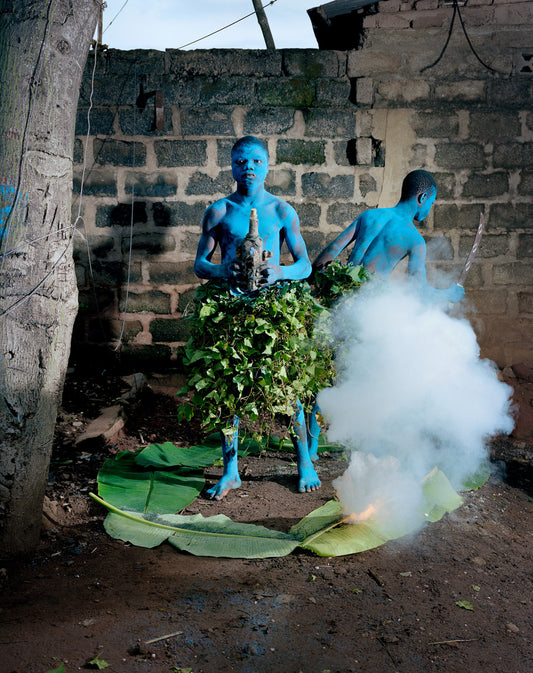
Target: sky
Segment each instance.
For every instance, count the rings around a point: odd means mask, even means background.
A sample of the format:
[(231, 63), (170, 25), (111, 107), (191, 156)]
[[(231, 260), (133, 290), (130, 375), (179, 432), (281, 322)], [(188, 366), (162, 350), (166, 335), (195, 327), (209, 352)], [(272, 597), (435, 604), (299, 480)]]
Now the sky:
[[(253, 0), (149, 0), (106, 0), (108, 6), (104, 11), (104, 26), (103, 43), (111, 48), (122, 49), (163, 49), (170, 48), (203, 49), (224, 48), (265, 49), (265, 43), (257, 18), (253, 15), (218, 33), (189, 46), (184, 46), (253, 12)], [(265, 9), (276, 48), (317, 48), (317, 43), (306, 10), (324, 3), (329, 0), (277, 0)], [(263, 0), (264, 6), (271, 0)]]

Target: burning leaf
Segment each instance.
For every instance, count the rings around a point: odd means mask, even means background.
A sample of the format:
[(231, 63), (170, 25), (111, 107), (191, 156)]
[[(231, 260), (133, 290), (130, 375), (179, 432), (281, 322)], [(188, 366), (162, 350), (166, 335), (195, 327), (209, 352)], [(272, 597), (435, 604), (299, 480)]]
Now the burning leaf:
[(455, 603), (457, 606), (466, 610), (473, 611), (474, 609), (473, 604), (468, 601), (464, 600), (466, 601), (456, 601), (456, 603)]
[(322, 556), (329, 557), (357, 553), (371, 549), (416, 530), (428, 520), (432, 522), (438, 521), (446, 512), (451, 512), (463, 503), (461, 497), (455, 492), (444, 474), (436, 468), (428, 474), (423, 483), (424, 501), (418, 516), (403, 520), (399, 515), (392, 521), (380, 516), (379, 511), (373, 512), (370, 518), (360, 521), (352, 516), (343, 516), (342, 505), (332, 500), (308, 515), (292, 528), (290, 533), (302, 539), (300, 546)]

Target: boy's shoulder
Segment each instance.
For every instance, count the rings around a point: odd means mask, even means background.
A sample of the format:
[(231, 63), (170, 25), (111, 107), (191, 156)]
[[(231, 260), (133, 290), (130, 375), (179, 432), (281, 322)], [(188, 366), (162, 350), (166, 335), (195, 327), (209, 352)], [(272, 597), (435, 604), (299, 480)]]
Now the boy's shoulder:
[(288, 202), (281, 198), (268, 192), (265, 192), (265, 205), (273, 206), (277, 213), (281, 216), (293, 216), (296, 212), (293, 206), (291, 206)]

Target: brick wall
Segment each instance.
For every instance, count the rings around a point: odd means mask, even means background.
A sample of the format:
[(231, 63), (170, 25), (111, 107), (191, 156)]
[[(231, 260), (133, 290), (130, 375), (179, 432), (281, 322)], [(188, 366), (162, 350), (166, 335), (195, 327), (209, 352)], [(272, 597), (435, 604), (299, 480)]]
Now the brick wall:
[[(461, 12), (479, 57), (499, 74), (484, 67), (469, 48), (457, 22), (447, 51), (435, 67), (419, 72), (436, 60), (446, 39), (453, 9), (436, 0), (413, 2), (387, 0), (378, 5), (379, 12), (366, 18), (366, 38), (362, 50), (347, 52), (309, 50), (253, 51), (108, 51), (97, 56), (89, 136), (86, 142), (88, 104), (91, 94), (92, 58), (88, 63), (81, 92), (75, 154), (74, 208), (77, 213), (85, 145), (85, 173), (81, 205), (84, 223), (74, 241), (81, 303), (74, 339), (74, 356), (115, 357), (114, 347), (122, 332), (121, 361), (125, 368), (165, 369), (179, 365), (179, 351), (188, 334), (182, 316), (198, 282), (192, 269), (203, 213), (208, 204), (233, 190), (229, 151), (236, 138), (251, 133), (267, 140), (270, 152), (269, 189), (296, 207), (311, 259), (365, 208), (395, 204), (405, 172), (422, 167), (434, 173), (439, 187), (436, 205), (421, 231), (430, 243), (429, 275), (445, 270), (457, 279), (474, 236), (481, 210), (487, 216), (487, 228), (476, 263), (467, 279), (467, 297), (484, 354), (502, 365), (533, 361), (531, 339), (533, 320), (533, 150), (532, 73), (517, 71), (532, 44), (532, 3), (507, 3), (473, 0)], [(145, 92), (164, 90), (163, 129), (154, 131), (154, 97), (141, 112), (135, 104), (142, 84)]]

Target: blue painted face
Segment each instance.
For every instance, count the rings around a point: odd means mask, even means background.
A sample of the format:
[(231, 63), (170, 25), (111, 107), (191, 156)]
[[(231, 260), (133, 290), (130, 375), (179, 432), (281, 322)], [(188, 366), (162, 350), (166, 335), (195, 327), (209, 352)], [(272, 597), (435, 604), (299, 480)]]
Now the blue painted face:
[(430, 192), (426, 192), (423, 194), (427, 195), (422, 199), (423, 195), (420, 197), (418, 197), (419, 208), (414, 218), (417, 221), (421, 222), (427, 217), (436, 198), (437, 193), (436, 189), (432, 188)]
[(239, 186), (249, 189), (259, 185), (263, 183), (268, 173), (268, 154), (258, 145), (251, 144), (242, 146), (232, 152), (232, 170), (233, 176)]

